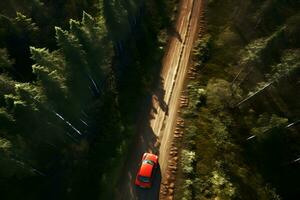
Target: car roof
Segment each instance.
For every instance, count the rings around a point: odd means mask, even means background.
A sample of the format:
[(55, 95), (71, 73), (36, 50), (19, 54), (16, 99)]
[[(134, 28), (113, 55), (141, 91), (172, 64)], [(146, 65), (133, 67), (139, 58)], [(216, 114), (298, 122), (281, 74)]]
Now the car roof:
[(145, 159), (150, 160), (156, 163), (157, 163), (157, 158), (159, 158), (155, 155), (151, 153), (144, 153), (146, 154)]
[(151, 177), (151, 175), (154, 165), (153, 165), (148, 162), (142, 162), (142, 164), (140, 168), (139, 173), (140, 176)]

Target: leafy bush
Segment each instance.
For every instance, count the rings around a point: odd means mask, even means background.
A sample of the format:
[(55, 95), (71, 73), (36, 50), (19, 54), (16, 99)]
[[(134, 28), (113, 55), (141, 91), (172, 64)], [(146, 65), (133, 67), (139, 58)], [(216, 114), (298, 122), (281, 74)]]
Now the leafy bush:
[(217, 79), (214, 78), (210, 79), (206, 87), (207, 95), (207, 105), (210, 110), (215, 111), (220, 111), (233, 105), (240, 99), (241, 99), (241, 90), (238, 88), (234, 90), (233, 89), (228, 81), (221, 79)]
[(211, 35), (207, 34), (197, 40), (194, 48), (193, 51), (194, 58), (193, 58), (196, 62), (196, 66), (200, 67), (202, 63), (206, 62), (209, 59), (210, 55), (211, 37)]
[(184, 149), (183, 149), (181, 153), (181, 165), (183, 172), (187, 175), (193, 174), (194, 173), (194, 169), (193, 165), (195, 160), (195, 156), (196, 156), (195, 152)]
[(228, 199), (232, 199), (235, 195), (236, 197), (236, 190), (232, 183), (228, 180), (228, 177), (221, 171), (213, 171), (211, 175), (210, 181), (212, 185), (212, 189), (214, 193), (217, 196), (214, 198), (220, 199), (224, 199), (224, 200)]
[(181, 199), (184, 200), (191, 200), (193, 199), (192, 192), (191, 188), (193, 184), (194, 184), (192, 180), (188, 179), (186, 179), (183, 186), (183, 195)]

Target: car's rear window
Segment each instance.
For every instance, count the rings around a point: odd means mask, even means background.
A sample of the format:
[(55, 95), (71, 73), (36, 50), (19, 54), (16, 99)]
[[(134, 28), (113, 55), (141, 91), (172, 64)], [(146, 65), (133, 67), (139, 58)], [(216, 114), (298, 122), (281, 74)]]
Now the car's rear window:
[(150, 179), (147, 177), (143, 176), (139, 176), (138, 179), (142, 182), (146, 182), (144, 183), (150, 182)]

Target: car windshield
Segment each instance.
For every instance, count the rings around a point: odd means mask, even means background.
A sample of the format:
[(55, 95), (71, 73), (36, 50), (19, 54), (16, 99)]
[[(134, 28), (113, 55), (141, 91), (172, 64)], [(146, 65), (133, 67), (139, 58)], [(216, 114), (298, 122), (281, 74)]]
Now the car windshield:
[(154, 162), (150, 160), (145, 160), (144, 159), (143, 164), (147, 164), (154, 165)]
[(147, 177), (143, 176), (139, 176), (138, 179), (142, 182), (146, 182), (144, 183), (150, 182), (150, 179)]

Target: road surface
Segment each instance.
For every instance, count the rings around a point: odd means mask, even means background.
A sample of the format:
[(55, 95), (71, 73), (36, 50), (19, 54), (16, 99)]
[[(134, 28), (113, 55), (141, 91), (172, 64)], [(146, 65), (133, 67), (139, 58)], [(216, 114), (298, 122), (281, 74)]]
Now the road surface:
[[(193, 48), (194, 41), (197, 36), (202, 0), (181, 0), (180, 8), (177, 19), (175, 32), (171, 38), (162, 63), (161, 80), (161, 84), (152, 97), (152, 107), (145, 117), (144, 122), (138, 130), (138, 137), (133, 146), (127, 161), (125, 164), (125, 169), (121, 175), (119, 183), (115, 191), (115, 200), (155, 200), (159, 199), (160, 182), (164, 177), (164, 173), (167, 167), (170, 142), (173, 138), (173, 134), (176, 120), (180, 95), (183, 87), (185, 77), (187, 73), (190, 54)], [(160, 167), (154, 178), (154, 184), (152, 188), (147, 190), (137, 188), (134, 184), (134, 180), (138, 169), (138, 165), (144, 152), (153, 152), (159, 155), (159, 159)]]

